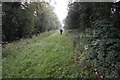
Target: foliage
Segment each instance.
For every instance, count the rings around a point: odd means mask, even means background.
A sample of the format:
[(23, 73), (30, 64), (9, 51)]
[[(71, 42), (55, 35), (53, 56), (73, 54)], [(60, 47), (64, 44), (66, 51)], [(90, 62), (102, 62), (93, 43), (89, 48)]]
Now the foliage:
[(38, 3), (36, 2), (32, 2), (28, 3), (28, 2), (23, 3), (19, 2), (14, 2), (12, 3), (7, 2), (3, 3), (3, 10), (2, 14), (3, 13), (2, 17), (3, 25), (3, 42), (6, 41), (11, 42), (11, 41), (19, 39), (25, 37), (31, 37), (31, 35), (36, 34), (36, 35), (42, 32), (53, 30), (55, 30), (61, 26), (60, 22), (59, 22), (57, 17), (55, 13), (53, 12), (53, 8), (49, 3), (43, 2)]
[[(119, 70), (120, 72), (120, 65), (119, 67), (120, 57), (120, 38), (119, 33), (120, 35), (119, 27), (117, 26), (120, 26), (118, 20), (119, 22), (119, 6), (120, 2), (114, 3), (78, 3), (74, 2), (74, 3), (69, 4), (68, 15), (65, 21), (65, 28), (72, 30), (73, 30), (73, 33), (71, 31), (68, 33), (69, 35), (74, 34), (72, 37), (73, 42), (75, 47), (74, 52), (76, 56), (76, 60), (79, 64), (80, 66), (81, 72), (80, 74), (82, 78), (118, 78), (120, 75)], [(77, 31), (75, 30), (76, 28), (77, 30)]]
[(120, 37), (118, 37), (118, 30), (111, 25), (110, 22), (106, 21), (102, 20), (104, 21), (100, 21), (99, 23), (95, 25), (96, 27), (95, 31), (93, 32), (90, 40), (89, 40), (87, 52), (86, 52), (87, 57), (86, 59), (90, 60), (93, 64), (92, 68), (97, 70), (94, 72), (98, 74), (96, 74), (97, 76), (98, 77), (104, 76), (102, 77), (106, 78), (117, 78), (119, 77), (119, 73), (118, 73), (120, 68), (119, 65), (120, 58), (119, 55), (120, 57), (119, 51), (120, 53)]
[[(120, 58), (119, 55), (120, 57), (119, 51), (120, 53), (120, 42), (119, 38), (120, 39), (117, 35), (118, 33), (118, 31), (115, 27), (114, 29), (110, 23), (106, 23), (106, 21), (103, 21), (101, 22), (96, 25), (95, 24), (96, 28), (94, 31), (95, 32), (90, 32), (91, 29), (89, 29), (86, 31), (86, 35), (80, 37), (80, 39), (86, 40), (86, 43), (85, 41), (81, 41), (81, 42), (78, 47), (77, 46), (78, 51), (82, 51), (80, 57), (80, 65), (82, 65), (84, 64), (85, 69), (84, 67), (83, 70), (86, 70), (90, 72), (90, 71), (94, 73), (97, 76), (95, 77), (102, 78), (118, 78), (119, 74), (119, 68), (120, 70), (119, 65)], [(81, 45), (81, 43), (83, 44), (85, 45)], [(82, 58), (81, 56), (82, 54)], [(102, 27), (99, 27), (100, 26)]]
[[(91, 28), (89, 27), (93, 28), (92, 24), (93, 25), (97, 20), (100, 20), (105, 19), (110, 20), (111, 16), (110, 18), (111, 13), (110, 15), (112, 4), (114, 3), (97, 3), (99, 2), (95, 3), (91, 3), (87, 2), (87, 3), (82, 2), (84, 3), (80, 2), (76, 2), (69, 4), (68, 14), (65, 21), (65, 28), (70, 29), (81, 29), (79, 30), (83, 31), (87, 28)], [(102, 7), (105, 6), (104, 8)]]

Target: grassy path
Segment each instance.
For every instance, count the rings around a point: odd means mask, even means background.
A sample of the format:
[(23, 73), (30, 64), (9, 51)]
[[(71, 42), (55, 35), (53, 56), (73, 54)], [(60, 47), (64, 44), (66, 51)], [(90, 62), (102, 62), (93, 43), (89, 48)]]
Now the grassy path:
[(58, 78), (67, 77), (71, 78), (78, 77), (79, 73), (78, 67), (74, 59), (71, 55), (73, 52), (73, 47), (71, 43), (69, 41), (65, 35), (66, 34), (60, 35), (58, 31), (54, 32), (50, 32), (44, 33), (36, 37), (34, 35), (33, 38), (29, 39), (22, 40), (18, 42), (14, 42), (10, 44), (7, 44), (3, 49), (3, 55), (10, 54), (3, 58), (3, 78), (42, 78), (51, 77)]

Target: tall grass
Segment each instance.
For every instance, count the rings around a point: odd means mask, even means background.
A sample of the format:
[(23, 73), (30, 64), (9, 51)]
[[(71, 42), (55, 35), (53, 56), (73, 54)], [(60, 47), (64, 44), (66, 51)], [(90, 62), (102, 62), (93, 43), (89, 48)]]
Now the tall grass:
[(62, 77), (70, 78), (74, 78), (79, 77), (80, 69), (79, 71), (78, 65), (75, 61), (74, 57), (72, 56), (73, 50), (73, 46), (70, 42), (70, 40), (64, 35), (66, 35), (65, 33), (62, 35), (59, 34), (58, 31), (48, 32), (41, 34), (38, 37), (34, 36), (30, 39), (24, 39), (17, 42), (10, 43), (5, 46), (4, 46), (3, 50), (3, 54), (9, 54), (3, 57), (3, 78), (46, 78), (50, 77), (55, 78), (64, 78)]

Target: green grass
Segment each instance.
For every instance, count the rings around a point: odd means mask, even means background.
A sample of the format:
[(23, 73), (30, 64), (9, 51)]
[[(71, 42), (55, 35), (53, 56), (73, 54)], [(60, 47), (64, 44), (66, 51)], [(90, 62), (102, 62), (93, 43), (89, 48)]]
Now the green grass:
[(30, 39), (23, 39), (19, 41), (11, 43), (8, 44), (4, 46), (3, 51), (3, 64), (2, 62), (3, 68), (3, 73), (2, 77), (5, 78), (46, 78), (50, 77), (57, 78), (64, 78), (62, 77), (73, 78), (81, 76), (79, 75), (80, 71), (78, 67), (79, 67), (72, 55), (73, 51), (73, 46), (69, 39), (67, 38), (65, 34), (61, 35), (60, 35), (58, 31), (53, 31), (51, 32), (47, 32), (43, 33), (36, 37), (37, 36), (34, 36)]

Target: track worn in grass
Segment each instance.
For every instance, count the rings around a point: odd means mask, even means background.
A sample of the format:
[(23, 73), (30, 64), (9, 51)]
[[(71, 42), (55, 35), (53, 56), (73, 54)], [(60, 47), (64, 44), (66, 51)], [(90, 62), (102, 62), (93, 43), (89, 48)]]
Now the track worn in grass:
[(71, 55), (73, 52), (73, 46), (69, 41), (65, 35), (66, 34), (60, 35), (57, 31), (55, 32), (51, 32), (43, 33), (43, 34), (36, 37), (34, 36), (30, 39), (24, 39), (20, 41), (11, 43), (6, 45), (3, 49), (3, 55), (5, 55), (5, 57), (3, 57), (3, 64), (2, 62), (3, 68), (3, 78), (44, 78), (51, 77), (58, 78), (67, 77), (72, 78), (77, 77), (79, 76), (79, 72), (77, 64), (76, 64), (74, 59)]

